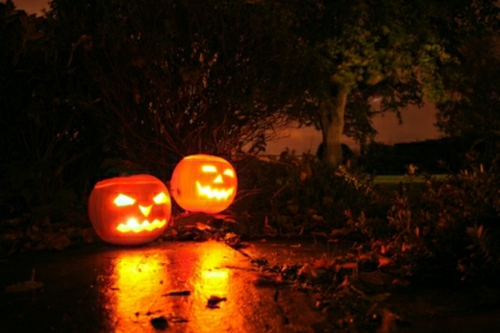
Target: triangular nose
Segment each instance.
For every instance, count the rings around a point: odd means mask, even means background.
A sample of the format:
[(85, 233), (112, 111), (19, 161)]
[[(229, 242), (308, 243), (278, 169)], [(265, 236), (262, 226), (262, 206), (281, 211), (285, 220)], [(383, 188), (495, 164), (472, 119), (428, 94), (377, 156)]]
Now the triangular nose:
[(152, 206), (153, 205), (148, 206), (144, 207), (146, 206), (140, 206), (139, 204), (139, 208), (145, 217), (149, 217), (148, 216), (151, 210)]
[(223, 182), (222, 177), (223, 176), (219, 175), (215, 178), (214, 182), (215, 184), (219, 184)]

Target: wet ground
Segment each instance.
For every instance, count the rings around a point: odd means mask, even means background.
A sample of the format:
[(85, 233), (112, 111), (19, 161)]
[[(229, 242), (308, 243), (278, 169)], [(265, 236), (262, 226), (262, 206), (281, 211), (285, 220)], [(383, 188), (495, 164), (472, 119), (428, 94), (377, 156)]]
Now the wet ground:
[[(321, 259), (350, 249), (327, 243), (286, 240), (282, 241), (253, 242), (243, 250), (236, 250), (223, 243), (214, 241), (198, 242), (168, 242), (160, 245), (126, 248), (101, 243), (62, 251), (37, 251), (10, 257), (0, 262), (0, 332), (159, 332), (336, 332), (335, 327), (329, 317), (331, 313), (317, 307), (318, 303), (311, 294), (285, 284), (262, 283), (266, 279), (254, 259), (265, 258), (270, 266), (311, 262), (314, 258)], [(498, 289), (479, 286), (463, 288), (444, 287), (415, 290), (410, 286), (390, 291), (390, 296), (378, 303), (396, 316), (389, 326), (377, 322), (378, 332), (500, 332), (500, 293)], [(385, 287), (373, 282), (374, 289)]]

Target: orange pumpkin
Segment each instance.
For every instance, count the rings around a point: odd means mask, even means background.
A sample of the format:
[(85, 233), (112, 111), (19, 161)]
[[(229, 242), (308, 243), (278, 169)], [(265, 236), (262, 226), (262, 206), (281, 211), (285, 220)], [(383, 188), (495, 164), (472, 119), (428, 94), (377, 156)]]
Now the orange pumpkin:
[(167, 226), (171, 213), (171, 200), (166, 186), (154, 176), (142, 174), (137, 175), (111, 178), (98, 182), (90, 194), (88, 205), (89, 217), (98, 236), (106, 242), (122, 245), (131, 245), (147, 243), (154, 240), (160, 236)]
[(171, 189), (171, 193), (178, 205), (187, 211), (194, 212), (217, 213), (222, 211), (229, 207), (235, 198), (237, 190), (237, 178), (235, 170), (229, 162), (222, 158), (216, 156), (201, 154), (185, 157), (178, 163), (173, 172), (170, 185)]

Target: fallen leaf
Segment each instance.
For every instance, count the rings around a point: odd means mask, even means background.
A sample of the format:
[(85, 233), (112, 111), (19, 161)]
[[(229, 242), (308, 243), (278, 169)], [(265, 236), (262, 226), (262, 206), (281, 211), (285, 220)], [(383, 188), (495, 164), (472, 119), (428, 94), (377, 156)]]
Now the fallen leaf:
[(409, 281), (405, 279), (395, 278), (392, 282), (393, 285), (405, 286), (409, 286), (410, 284), (410, 282)]
[(385, 308), (382, 314), (382, 318), (380, 327), (377, 329), (376, 333), (388, 333), (397, 332), (398, 330), (396, 323), (397, 315), (393, 313), (386, 309)]
[(71, 241), (66, 234), (54, 234), (56, 235), (52, 235), (48, 236), (47, 243), (47, 247), (55, 249), (61, 251), (63, 250), (70, 245), (71, 245)]
[(158, 317), (156, 317), (151, 319), (151, 323), (154, 328), (158, 330), (164, 330), (168, 328), (168, 322), (166, 318), (162, 316)]
[(351, 286), (354, 290), (359, 291), (353, 287), (350, 283), (349, 277), (350, 276), (346, 275), (345, 274), (343, 282), (337, 286), (337, 289), (346, 288), (350, 286)]
[(230, 232), (224, 236), (224, 241), (228, 246), (233, 247), (238, 247), (241, 242), (241, 240), (240, 236), (234, 233)]
[(219, 308), (219, 303), (223, 301), (225, 301), (228, 299), (225, 297), (221, 297), (223, 298), (216, 296), (212, 295), (208, 300), (207, 305), (207, 307), (212, 308)]
[(330, 237), (334, 237), (335, 238), (344, 236), (344, 229), (333, 229), (330, 234)]
[(380, 268), (386, 266), (390, 266), (395, 262), (392, 259), (384, 256), (378, 256), (378, 268)]
[(317, 277), (317, 273), (316, 271), (310, 264), (306, 263), (300, 268), (297, 274), (300, 276), (306, 277), (308, 279), (316, 278)]
[(351, 270), (356, 271), (358, 268), (358, 263), (354, 262), (346, 262), (348, 263), (338, 264), (337, 264), (335, 269), (337, 272), (341, 269)]
[(207, 230), (211, 231), (215, 229), (214, 228), (206, 224), (201, 222), (197, 222), (196, 224), (196, 228), (199, 230), (203, 231)]
[(316, 221), (324, 221), (324, 220), (323, 216), (318, 215), (314, 214), (313, 216), (312, 214), (312, 218)]
[(316, 259), (312, 264), (312, 265), (314, 269), (318, 269), (325, 268), (325, 269), (329, 267), (329, 261), (327, 259), (323, 258), (321, 259)]
[(165, 294), (160, 295), (162, 296), (188, 296), (190, 295), (190, 291), (188, 290), (180, 290), (178, 291), (172, 291)]

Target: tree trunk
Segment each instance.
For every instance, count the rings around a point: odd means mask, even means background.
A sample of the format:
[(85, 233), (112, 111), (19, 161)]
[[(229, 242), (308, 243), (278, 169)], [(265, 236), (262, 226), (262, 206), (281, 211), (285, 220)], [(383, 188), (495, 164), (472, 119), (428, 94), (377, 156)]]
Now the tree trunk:
[(324, 101), (320, 103), (321, 121), (321, 125), (323, 140), (323, 145), (322, 160), (330, 164), (336, 168), (342, 163), (341, 137), (344, 129), (344, 118), (348, 92), (343, 90), (339, 90), (334, 100)]

